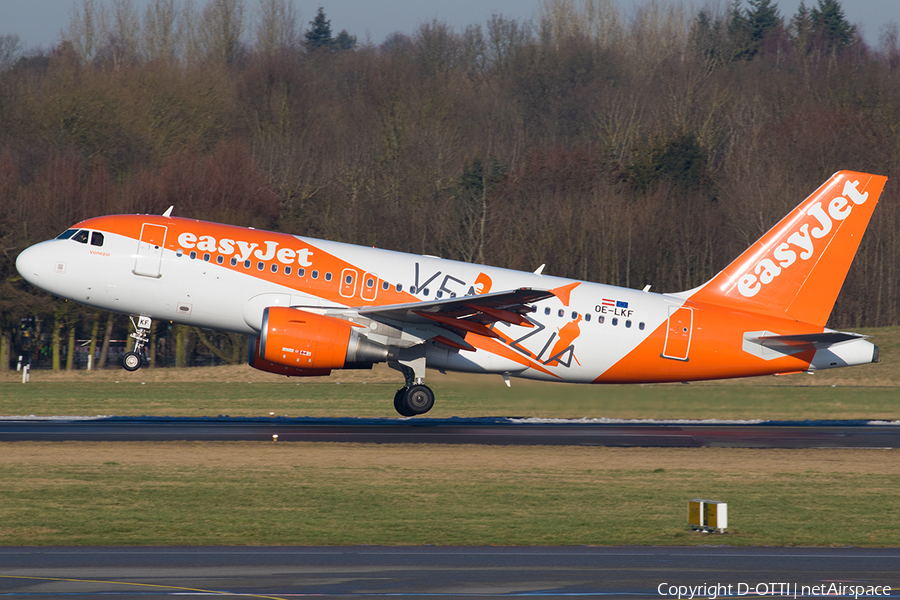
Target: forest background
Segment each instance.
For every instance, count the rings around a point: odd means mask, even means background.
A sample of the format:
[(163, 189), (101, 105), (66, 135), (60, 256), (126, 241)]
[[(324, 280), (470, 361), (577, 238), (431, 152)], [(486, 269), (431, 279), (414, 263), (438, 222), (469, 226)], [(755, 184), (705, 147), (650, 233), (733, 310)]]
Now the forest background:
[[(128, 319), (53, 298), (26, 284), (14, 270), (17, 253), (87, 217), (119, 213), (161, 213), (172, 204), (177, 215), (531, 271), (546, 262), (545, 273), (661, 292), (684, 290), (702, 283), (726, 265), (838, 169), (853, 169), (900, 179), (900, 37), (895, 23), (884, 27), (877, 49), (866, 44), (835, 0), (820, 0), (784, 17), (773, 0), (736, 0), (726, 8), (691, 9), (685, 3), (648, 0), (625, 17), (611, 0), (544, 0), (533, 19), (522, 21), (498, 15), (460, 31), (433, 19), (411, 33), (395, 32), (379, 45), (362, 45), (346, 30), (334, 35), (323, 8), (309, 24), (300, 22), (289, 0), (208, 0), (202, 7), (188, 0), (153, 0), (141, 15), (129, 0), (81, 0), (52, 52), (24, 54), (14, 32), (0, 38), (0, 371), (22, 359), (54, 368), (78, 368), (90, 354), (101, 365), (126, 347)], [(828, 325), (838, 328), (899, 324), (900, 210), (889, 182)], [(154, 328), (150, 352), (157, 366), (243, 361), (246, 338), (163, 323)]]

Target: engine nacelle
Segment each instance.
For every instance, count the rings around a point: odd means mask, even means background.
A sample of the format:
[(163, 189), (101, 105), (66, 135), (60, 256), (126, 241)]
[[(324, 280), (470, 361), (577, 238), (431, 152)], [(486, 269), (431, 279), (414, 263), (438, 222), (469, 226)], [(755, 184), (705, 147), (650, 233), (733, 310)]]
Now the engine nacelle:
[(370, 368), (373, 363), (387, 361), (388, 353), (387, 347), (369, 340), (347, 321), (301, 310), (284, 307), (269, 307), (264, 310), (257, 357), (275, 365), (304, 370), (321, 370), (363, 368)]
[(277, 364), (269, 361), (261, 357), (259, 353), (260, 339), (256, 336), (251, 336), (250, 341), (248, 363), (253, 368), (263, 371), (291, 377), (302, 377), (327, 376), (331, 374), (331, 369), (302, 369), (294, 367)]

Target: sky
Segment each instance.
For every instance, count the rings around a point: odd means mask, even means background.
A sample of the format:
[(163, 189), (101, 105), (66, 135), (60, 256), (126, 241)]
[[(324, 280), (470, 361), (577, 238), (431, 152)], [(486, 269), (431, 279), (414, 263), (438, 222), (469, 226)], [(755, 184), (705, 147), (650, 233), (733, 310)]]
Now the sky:
[[(422, 23), (437, 18), (461, 32), (468, 25), (476, 23), (484, 25), (493, 13), (521, 20), (533, 18), (542, 0), (293, 0), (305, 30), (320, 5), (324, 7), (326, 16), (330, 19), (333, 33), (345, 29), (362, 43), (380, 44), (391, 33), (398, 31), (411, 35)], [(0, 34), (17, 34), (25, 50), (39, 47), (48, 50), (59, 41), (61, 29), (66, 28), (74, 4), (73, 0), (0, 0)], [(848, 20), (860, 26), (867, 42), (876, 47), (884, 26), (891, 22), (900, 23), (900, 0), (843, 0), (842, 5)], [(800, 0), (776, 0), (781, 15), (787, 19), (796, 13)], [(624, 16), (632, 14), (636, 6), (643, 5), (647, 0), (616, 0)], [(731, 0), (685, 2), (696, 7), (713, 6), (728, 8)], [(131, 0), (142, 16), (149, 0)], [(256, 0), (244, 0), (250, 12), (257, 4)], [(805, 0), (807, 7), (814, 6), (818, 0)], [(664, 5), (677, 0), (656, 0)], [(203, 6), (206, 0), (195, 0), (196, 5)]]

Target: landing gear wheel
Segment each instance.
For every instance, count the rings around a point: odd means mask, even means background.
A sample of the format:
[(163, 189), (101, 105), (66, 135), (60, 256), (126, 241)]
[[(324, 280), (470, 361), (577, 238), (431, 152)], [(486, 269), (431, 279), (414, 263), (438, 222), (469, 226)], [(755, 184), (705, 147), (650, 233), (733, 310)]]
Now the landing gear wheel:
[(143, 360), (139, 353), (133, 352), (128, 352), (123, 356), (122, 363), (123, 367), (128, 371), (137, 371), (141, 367)]
[(406, 394), (409, 388), (407, 387), (403, 387), (396, 392), (394, 398), (394, 408), (401, 416), (408, 417), (414, 416), (414, 413), (412, 413), (406, 408), (405, 403)]
[(413, 414), (411, 416), (427, 413), (434, 406), (434, 394), (430, 388), (424, 385), (412, 385), (406, 393), (403, 404), (405, 409)]

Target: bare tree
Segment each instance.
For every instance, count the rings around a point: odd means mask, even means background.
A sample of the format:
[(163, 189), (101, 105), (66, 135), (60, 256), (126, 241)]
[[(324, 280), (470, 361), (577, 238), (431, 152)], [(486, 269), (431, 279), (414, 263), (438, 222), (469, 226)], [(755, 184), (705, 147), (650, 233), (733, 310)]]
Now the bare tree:
[(152, 0), (147, 6), (143, 22), (141, 47), (143, 56), (150, 61), (172, 61), (178, 56), (180, 37), (177, 22), (178, 13), (174, 0)]
[(279, 50), (287, 50), (296, 49), (300, 43), (300, 32), (298, 27), (299, 17), (292, 3), (287, 0), (259, 0), (258, 13), (258, 23), (255, 29), (256, 37), (256, 50), (264, 54), (270, 55)]
[(198, 28), (200, 45), (208, 59), (227, 64), (231, 64), (240, 56), (241, 50), (240, 45), (245, 26), (243, 0), (209, 0), (201, 13)]
[(98, 4), (96, 0), (82, 0), (81, 6), (76, 2), (73, 6), (70, 16), (68, 27), (60, 32), (62, 40), (70, 42), (78, 57), (84, 63), (89, 63), (93, 61), (100, 50), (106, 43), (109, 26), (104, 4)]

